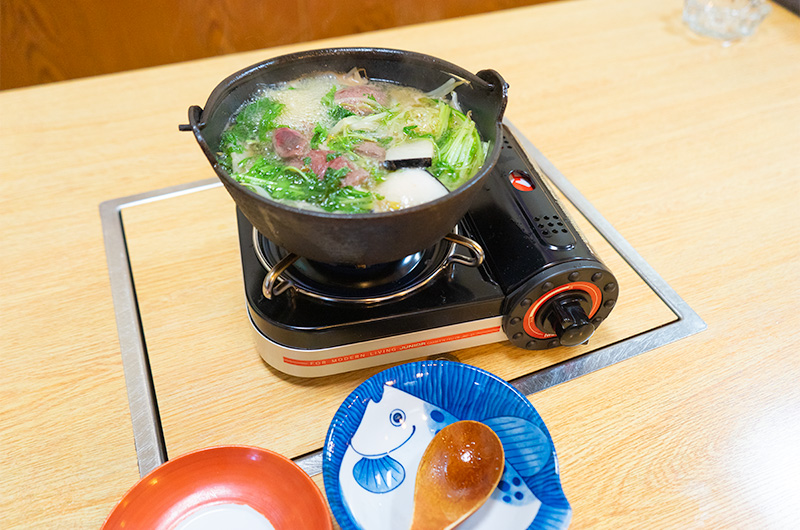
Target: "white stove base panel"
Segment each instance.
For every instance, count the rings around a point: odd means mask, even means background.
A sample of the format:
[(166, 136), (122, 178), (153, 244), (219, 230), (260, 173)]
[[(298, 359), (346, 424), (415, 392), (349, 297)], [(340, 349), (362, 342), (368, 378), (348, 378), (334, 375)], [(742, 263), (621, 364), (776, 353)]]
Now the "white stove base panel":
[(248, 314), (255, 338), (257, 350), (264, 361), (276, 369), (287, 374), (300, 377), (319, 377), (408, 360), (471, 347), (503, 341), (507, 338), (501, 327), (502, 316), (466, 322), (438, 328), (327, 348), (313, 349), (296, 349), (276, 343), (261, 332), (254, 323), (248, 307)]

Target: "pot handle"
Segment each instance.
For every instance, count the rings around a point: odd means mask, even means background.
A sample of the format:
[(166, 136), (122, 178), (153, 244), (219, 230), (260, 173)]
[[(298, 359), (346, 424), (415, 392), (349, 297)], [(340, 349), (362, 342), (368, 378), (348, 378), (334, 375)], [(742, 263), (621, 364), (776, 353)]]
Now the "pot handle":
[(179, 131), (192, 131), (196, 128), (203, 128), (205, 125), (205, 123), (199, 121), (202, 113), (202, 108), (196, 105), (191, 105), (188, 111), (188, 113), (190, 124), (179, 124), (178, 127)]
[(447, 240), (465, 247), (472, 253), (471, 257), (466, 256), (454, 253), (447, 258), (447, 264), (455, 263), (473, 267), (481, 265), (484, 260), (485, 255), (481, 246), (476, 241), (452, 232), (443, 238)]

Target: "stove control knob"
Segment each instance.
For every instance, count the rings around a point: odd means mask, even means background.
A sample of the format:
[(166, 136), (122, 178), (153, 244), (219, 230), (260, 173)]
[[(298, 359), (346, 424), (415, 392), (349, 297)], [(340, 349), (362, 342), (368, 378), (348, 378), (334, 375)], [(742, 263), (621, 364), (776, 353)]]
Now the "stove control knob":
[(559, 339), (561, 346), (575, 346), (586, 342), (593, 334), (595, 329), (581, 304), (582, 298), (565, 294), (553, 298), (549, 305), (546, 317)]

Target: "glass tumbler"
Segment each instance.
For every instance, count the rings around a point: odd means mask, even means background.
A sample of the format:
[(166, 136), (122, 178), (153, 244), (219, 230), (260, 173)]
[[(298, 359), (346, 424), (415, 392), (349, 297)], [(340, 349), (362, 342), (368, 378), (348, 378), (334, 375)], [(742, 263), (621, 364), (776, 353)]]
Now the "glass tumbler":
[(760, 23), (772, 9), (766, 0), (684, 0), (683, 15), (684, 22), (696, 33), (728, 41), (737, 40), (752, 35)]

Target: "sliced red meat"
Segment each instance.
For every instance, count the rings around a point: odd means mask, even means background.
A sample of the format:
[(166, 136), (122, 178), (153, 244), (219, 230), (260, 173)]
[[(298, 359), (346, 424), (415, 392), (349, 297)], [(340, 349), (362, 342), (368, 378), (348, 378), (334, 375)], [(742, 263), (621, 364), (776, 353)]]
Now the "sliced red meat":
[(356, 114), (363, 115), (371, 113), (375, 111), (377, 106), (386, 106), (388, 102), (388, 95), (380, 89), (373, 86), (365, 85), (357, 85), (343, 88), (337, 91), (334, 96), (334, 103), (338, 104)]
[(358, 167), (350, 161), (341, 156), (332, 157), (333, 152), (324, 150), (313, 150), (308, 153), (309, 165), (311, 170), (320, 180), (324, 178), (327, 169), (338, 170), (345, 168), (350, 169), (342, 180), (341, 186), (356, 186), (362, 183), (369, 177), (369, 173), (365, 170)]
[(302, 169), (304, 166), (304, 161), (300, 158), (290, 158), (283, 161), (287, 164), (286, 165), (298, 168), (298, 169)]
[(369, 177), (369, 173), (365, 170), (361, 168), (355, 168), (350, 171), (341, 182), (341, 186), (357, 186), (365, 182)]
[(346, 167), (352, 169), (354, 166), (347, 160), (340, 156), (333, 159), (328, 165), (331, 169), (338, 170)]
[(368, 141), (364, 141), (354, 147), (353, 151), (363, 156), (374, 159), (378, 161), (384, 161), (386, 154), (386, 149), (374, 142)]
[(310, 167), (312, 171), (318, 178), (322, 179), (328, 166), (329, 162), (327, 159), (331, 151), (319, 150), (313, 150), (308, 153), (308, 157), (310, 158)]
[(273, 147), (277, 155), (283, 158), (294, 158), (301, 157), (307, 154), (309, 150), (309, 141), (299, 132), (289, 128), (283, 127), (275, 130), (273, 134)]

